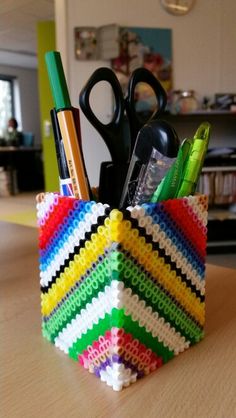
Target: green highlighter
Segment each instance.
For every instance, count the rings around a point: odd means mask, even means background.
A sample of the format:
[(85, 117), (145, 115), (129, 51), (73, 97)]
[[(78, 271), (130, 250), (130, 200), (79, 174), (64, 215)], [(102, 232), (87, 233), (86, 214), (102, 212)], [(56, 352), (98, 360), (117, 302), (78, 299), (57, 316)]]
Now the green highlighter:
[(209, 142), (211, 126), (208, 122), (205, 122), (200, 125), (192, 139), (187, 138), (182, 143), (175, 162), (160, 183), (151, 198), (151, 202), (154, 203), (177, 197), (182, 197), (194, 194), (201, 172)]
[(181, 183), (176, 197), (183, 197), (195, 194), (195, 192), (197, 185), (201, 172), (205, 157), (208, 147), (210, 137), (211, 125), (207, 122), (205, 122), (200, 125), (195, 134), (193, 138), (193, 142), (186, 162)]
[(156, 190), (152, 196), (151, 201), (153, 203), (159, 202), (164, 200), (171, 199), (175, 197), (181, 184), (183, 174), (185, 170), (185, 167), (187, 160), (193, 141), (193, 139), (186, 138), (182, 143), (177, 155), (176, 160), (168, 171), (167, 173), (158, 186)]

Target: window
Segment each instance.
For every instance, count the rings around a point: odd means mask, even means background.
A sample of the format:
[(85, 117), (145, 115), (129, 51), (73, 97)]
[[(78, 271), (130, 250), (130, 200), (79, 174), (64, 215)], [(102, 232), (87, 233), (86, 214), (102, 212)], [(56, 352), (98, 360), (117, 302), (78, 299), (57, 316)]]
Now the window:
[(14, 115), (13, 84), (13, 79), (9, 77), (0, 75), (0, 137), (4, 137), (4, 136), (6, 129), (8, 120)]

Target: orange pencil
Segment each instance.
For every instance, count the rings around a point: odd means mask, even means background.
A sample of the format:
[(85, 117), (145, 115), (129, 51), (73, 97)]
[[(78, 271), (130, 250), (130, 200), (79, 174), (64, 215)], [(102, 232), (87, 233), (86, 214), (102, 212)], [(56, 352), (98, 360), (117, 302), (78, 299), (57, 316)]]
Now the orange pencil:
[(56, 51), (51, 51), (46, 53), (46, 61), (50, 83), (55, 105), (65, 151), (66, 158), (71, 179), (74, 196), (77, 198), (85, 200), (89, 200), (89, 188), (87, 179), (85, 173), (85, 168), (83, 163), (82, 154), (79, 143), (74, 122), (73, 113), (68, 91), (63, 68), (60, 53)]

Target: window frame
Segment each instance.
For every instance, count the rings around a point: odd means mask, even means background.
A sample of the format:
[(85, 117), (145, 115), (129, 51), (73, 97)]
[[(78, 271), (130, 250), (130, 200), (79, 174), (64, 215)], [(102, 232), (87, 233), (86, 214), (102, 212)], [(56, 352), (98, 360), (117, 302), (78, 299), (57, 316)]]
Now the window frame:
[(12, 117), (15, 117), (15, 105), (14, 88), (14, 81), (16, 77), (9, 75), (1, 74), (0, 72), (0, 80), (4, 81), (8, 81), (10, 84), (10, 89), (12, 101), (11, 102), (11, 107)]
[(5, 117), (2, 122), (4, 121), (5, 129), (3, 126), (1, 122), (0, 136), (1, 138), (5, 136), (7, 127), (7, 123), (10, 118), (15, 118), (16, 113), (15, 94), (15, 81), (17, 77), (13, 75), (5, 74), (0, 73), (0, 81), (4, 83), (5, 82), (9, 83), (8, 84), (9, 91), (10, 97), (10, 107), (8, 108), (9, 112), (6, 113), (6, 119), (5, 121)]

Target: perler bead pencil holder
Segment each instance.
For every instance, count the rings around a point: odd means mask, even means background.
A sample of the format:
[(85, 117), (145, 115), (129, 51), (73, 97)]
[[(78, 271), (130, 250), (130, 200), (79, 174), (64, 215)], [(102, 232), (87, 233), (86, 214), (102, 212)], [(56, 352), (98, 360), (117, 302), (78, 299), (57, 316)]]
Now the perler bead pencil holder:
[(165, 201), (157, 204), (145, 204), (120, 211), (100, 203), (79, 201), (73, 198), (60, 196), (56, 194), (46, 194), (45, 199), (37, 205), (38, 220), (40, 231), (40, 270), (42, 325), (43, 335), (63, 351), (115, 390), (120, 390), (155, 370), (202, 338), (205, 318), (205, 271), (207, 208), (207, 198), (203, 195)]

